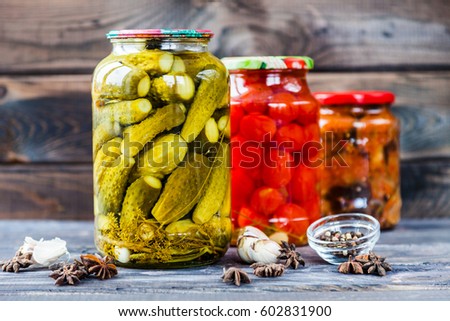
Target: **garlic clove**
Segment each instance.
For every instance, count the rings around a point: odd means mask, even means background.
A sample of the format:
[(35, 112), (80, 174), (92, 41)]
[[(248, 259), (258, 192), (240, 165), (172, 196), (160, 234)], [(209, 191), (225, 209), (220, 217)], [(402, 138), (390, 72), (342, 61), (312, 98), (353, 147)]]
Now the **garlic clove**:
[(269, 238), (264, 232), (257, 228), (252, 226), (246, 226), (243, 232), (242, 231), (242, 236), (250, 236), (255, 237), (259, 239), (269, 239)]
[(37, 263), (43, 266), (48, 266), (58, 261), (61, 257), (66, 256), (67, 258), (68, 253), (66, 245), (66, 241), (62, 240), (58, 238), (55, 238), (51, 240), (42, 240), (42, 239), (34, 244), (32, 259)]
[(237, 252), (239, 256), (244, 262), (249, 263), (261, 262), (262, 263), (273, 263), (277, 262), (277, 258), (280, 254), (281, 246), (274, 241), (270, 240), (266, 234), (260, 230), (256, 228), (251, 226), (247, 226), (242, 232), (239, 236), (237, 240)]
[(128, 248), (123, 247), (115, 246), (114, 253), (117, 260), (118, 261), (122, 263), (128, 263), (130, 260), (130, 252)]
[(249, 250), (252, 246), (254, 242), (258, 240), (258, 238), (254, 236), (248, 236), (240, 235), (237, 240), (237, 251), (238, 255), (244, 262), (248, 263), (252, 263), (254, 262), (250, 256), (249, 255)]
[(42, 237), (39, 241), (33, 239), (33, 238), (26, 236), (23, 244), (21, 248), (20, 249), (21, 253), (33, 252), (35, 247), (38, 243), (43, 241)]
[(248, 252), (249, 257), (254, 261), (252, 262), (269, 264), (272, 263), (276, 263), (280, 254), (281, 246), (274, 241), (267, 239), (260, 239), (253, 243), (253, 244)]
[(289, 242), (289, 237), (287, 233), (283, 232), (275, 232), (269, 236), (269, 239), (278, 243), (279, 244), (283, 243), (282, 242), (282, 241)]

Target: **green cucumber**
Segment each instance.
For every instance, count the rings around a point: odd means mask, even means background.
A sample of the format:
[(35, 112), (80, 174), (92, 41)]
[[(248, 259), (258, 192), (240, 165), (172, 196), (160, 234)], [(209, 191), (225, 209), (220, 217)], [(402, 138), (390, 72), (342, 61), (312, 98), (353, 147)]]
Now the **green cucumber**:
[(135, 53), (128, 54), (121, 59), (124, 65), (137, 67), (143, 70), (152, 76), (164, 74), (170, 71), (174, 62), (174, 57), (172, 53), (155, 49), (156, 50), (146, 50)]
[(135, 163), (134, 158), (128, 158), (121, 154), (113, 166), (104, 168), (104, 173), (100, 178), (98, 182), (98, 188), (97, 195), (98, 207), (103, 215), (111, 212), (118, 214), (120, 211), (128, 179), (128, 175)]
[(121, 154), (120, 149), (122, 139), (119, 137), (115, 137), (107, 142), (100, 148), (95, 157), (93, 166), (94, 180), (94, 191), (96, 195), (98, 191), (99, 182), (103, 177), (106, 168), (113, 166), (118, 162), (116, 161)]
[(140, 98), (135, 100), (131, 100), (121, 101), (105, 105), (101, 107), (96, 108), (94, 114), (94, 123), (101, 123), (105, 121), (116, 122), (123, 126), (134, 124), (139, 122), (146, 118), (149, 114), (152, 108), (152, 105), (148, 99)]
[(144, 70), (137, 68), (126, 66), (117, 61), (100, 64), (95, 70), (93, 78), (93, 92), (98, 94), (98, 98), (103, 99), (108, 99), (131, 100), (147, 96), (150, 89), (150, 77)]
[(152, 210), (152, 215), (157, 221), (163, 225), (169, 224), (178, 220), (187, 214), (195, 205), (201, 196), (203, 188), (206, 182), (208, 174), (210, 170), (208, 159), (202, 155), (192, 153), (178, 168), (174, 170), (167, 180), (163, 190), (159, 199)]
[(218, 66), (209, 66), (196, 76), (200, 79), (200, 83), (191, 105), (181, 132), (181, 136), (188, 142), (194, 141), (204, 127), (206, 123), (211, 117), (223, 98), (224, 93), (228, 91), (227, 73), (225, 70), (221, 70)]
[(132, 239), (138, 228), (139, 224), (143, 222), (159, 197), (162, 185), (160, 180), (152, 176), (145, 176), (138, 179), (129, 186), (126, 192), (125, 199), (124, 197), (120, 218), (120, 226), (123, 239)]
[(194, 223), (191, 219), (183, 219), (185, 220), (181, 220), (170, 223), (165, 229), (166, 232), (170, 234), (184, 234), (190, 232), (195, 232), (199, 227), (198, 225)]
[(100, 149), (103, 145), (103, 144), (112, 139), (120, 135), (122, 130), (121, 125), (117, 122), (112, 122), (108, 120), (101, 123), (94, 129), (93, 134), (93, 155), (95, 156)]
[(216, 156), (212, 168), (202, 195), (192, 215), (192, 220), (196, 223), (201, 225), (207, 222), (220, 210), (226, 195), (230, 180), (228, 164), (229, 166), (229, 148), (227, 144), (222, 143)]
[(158, 177), (162, 177), (171, 173), (184, 158), (188, 150), (188, 144), (182, 139), (180, 135), (174, 134), (168, 134), (158, 138), (153, 144), (150, 149), (146, 150), (138, 159), (138, 163), (133, 173), (134, 178), (146, 175), (152, 175)]
[(143, 149), (146, 144), (156, 137), (160, 133), (180, 125), (185, 121), (185, 108), (183, 104), (178, 103), (176, 104), (172, 104), (156, 109), (156, 111), (148, 117), (139, 123), (128, 127), (123, 132), (123, 140), (121, 150), (124, 155), (133, 157), (139, 153)]
[(194, 96), (195, 92), (195, 86), (194, 82), (191, 77), (184, 73), (169, 73), (171, 74), (166, 74), (153, 80), (150, 92), (151, 97), (156, 101), (161, 101), (166, 103), (181, 102), (187, 102), (191, 101)]

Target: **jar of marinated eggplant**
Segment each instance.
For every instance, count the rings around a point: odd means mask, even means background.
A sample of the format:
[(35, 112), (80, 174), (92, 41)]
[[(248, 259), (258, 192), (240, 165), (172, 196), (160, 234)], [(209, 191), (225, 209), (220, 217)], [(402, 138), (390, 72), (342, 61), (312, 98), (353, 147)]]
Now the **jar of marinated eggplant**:
[(229, 73), (220, 60), (208, 52), (208, 43), (213, 34), (209, 30), (150, 29), (113, 31), (106, 34), (112, 44), (112, 52), (98, 64), (94, 72), (92, 86), (95, 231), (95, 242), (99, 251), (114, 258), (118, 264), (130, 267), (153, 268), (185, 267), (209, 264), (221, 258), (228, 248), (231, 237), (229, 175)]
[(313, 61), (309, 57), (232, 57), (221, 59), (230, 71), (231, 101), (232, 192), (232, 218), (235, 236), (246, 226), (250, 225), (261, 229), (275, 241), (286, 241), (300, 245), (307, 244), (306, 230), (311, 223), (320, 217), (319, 171), (320, 131), (318, 121), (319, 117), (319, 104), (311, 94), (306, 79), (307, 71), (313, 67)]
[(359, 92), (329, 92), (315, 93), (315, 97), (322, 104), (320, 121), (322, 138), (325, 150), (325, 159), (321, 183), (322, 211), (325, 215), (349, 212), (358, 212), (372, 215), (379, 220), (382, 229), (392, 228), (400, 221), (401, 202), (399, 178), (399, 122), (391, 111), (391, 105), (394, 101), (394, 95), (389, 92), (367, 91)]

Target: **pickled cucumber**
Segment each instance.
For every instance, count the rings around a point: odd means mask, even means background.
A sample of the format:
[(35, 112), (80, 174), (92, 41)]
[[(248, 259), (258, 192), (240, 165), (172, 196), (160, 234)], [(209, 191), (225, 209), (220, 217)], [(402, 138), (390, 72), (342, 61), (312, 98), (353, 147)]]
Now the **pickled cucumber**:
[(184, 73), (170, 73), (154, 79), (152, 82), (151, 91), (151, 97), (157, 101), (161, 101), (166, 103), (181, 102), (189, 102), (194, 96), (195, 90), (195, 86), (194, 82), (191, 77)]
[(102, 146), (105, 143), (111, 139), (120, 135), (122, 129), (119, 123), (117, 122), (104, 121), (95, 128), (93, 134), (93, 152), (95, 156)]
[(129, 158), (121, 154), (118, 159), (116, 166), (105, 167), (104, 173), (98, 182), (98, 191), (97, 193), (98, 207), (102, 214), (111, 212), (116, 213), (120, 212), (121, 206), (125, 191), (129, 173), (134, 165), (135, 163), (134, 158)]
[(114, 103), (108, 104), (99, 108), (96, 108), (94, 114), (94, 127), (96, 123), (101, 123), (105, 121), (109, 121), (112, 122), (117, 121), (120, 125), (124, 126), (133, 124), (141, 121), (146, 118), (152, 109), (152, 105), (148, 99), (141, 98), (134, 100), (122, 101)]
[(182, 234), (194, 231), (199, 227), (198, 225), (194, 223), (191, 219), (183, 219), (185, 220), (181, 220), (170, 223), (165, 229), (166, 232), (172, 234), (178, 234), (178, 233)]
[(230, 123), (230, 119), (228, 115), (223, 115), (225, 116), (220, 117), (218, 121), (217, 120), (217, 124), (219, 131), (223, 133), (225, 137), (230, 138), (231, 132)]
[(198, 135), (204, 127), (207, 121), (211, 117), (223, 98), (224, 93), (228, 91), (227, 80), (227, 74), (225, 70), (221, 70), (216, 66), (210, 66), (201, 72), (196, 76), (200, 79), (200, 83), (190, 108), (181, 132), (181, 136), (188, 142), (192, 142)]
[(230, 217), (231, 213), (231, 184), (228, 184), (228, 186), (222, 204), (220, 208), (219, 213), (221, 217)]
[(97, 153), (95, 158), (93, 167), (94, 171), (94, 191), (96, 195), (98, 191), (99, 182), (103, 177), (106, 168), (112, 166), (118, 162), (120, 154), (120, 148), (122, 139), (119, 137), (115, 137), (107, 142), (102, 146)]
[(121, 59), (124, 65), (137, 67), (143, 70), (152, 76), (164, 74), (170, 71), (174, 62), (174, 57), (172, 53), (159, 50), (147, 50), (127, 55)]
[(152, 214), (157, 221), (163, 225), (171, 223), (181, 218), (189, 212), (196, 204), (202, 194), (202, 189), (205, 184), (210, 168), (208, 159), (202, 155), (191, 153), (187, 161), (182, 163), (179, 167), (172, 172), (166, 183), (159, 199), (152, 210)]
[(181, 72), (183, 73), (186, 72), (186, 67), (184, 62), (183, 59), (177, 56), (174, 56), (174, 59), (170, 72), (174, 73)]
[(102, 99), (110, 99), (131, 100), (146, 96), (150, 89), (150, 77), (144, 70), (137, 68), (125, 66), (117, 60), (116, 62), (105, 63), (98, 67), (94, 73), (93, 92), (98, 93), (98, 97)]
[(219, 247), (227, 248), (229, 244), (231, 238), (232, 230), (232, 225), (230, 217), (225, 217), (214, 215), (210, 220), (201, 226), (202, 235), (216, 246)]
[(184, 158), (188, 150), (188, 146), (181, 136), (176, 134), (167, 134), (157, 139), (153, 144), (151, 148), (147, 150), (138, 158), (138, 162), (132, 174), (135, 178), (146, 175), (153, 175), (161, 178), (165, 175), (170, 174)]
[(209, 142), (214, 143), (218, 142), (219, 140), (219, 130), (218, 125), (215, 120), (215, 119), (211, 117), (212, 118), (208, 119), (205, 125), (204, 129), (204, 133)]
[(208, 179), (202, 195), (193, 213), (192, 218), (193, 221), (198, 224), (202, 224), (210, 220), (213, 215), (218, 212), (222, 205), (229, 185), (229, 171), (228, 167), (229, 149), (227, 144), (222, 143), (217, 154), (214, 162), (212, 166), (213, 167)]
[(176, 104), (171, 104), (161, 108), (156, 109), (156, 111), (140, 123), (127, 127), (123, 133), (124, 141), (123, 139), (121, 151), (124, 155), (133, 157), (138, 154), (140, 150), (157, 135), (163, 131), (172, 129), (174, 127), (181, 125), (185, 119), (185, 108), (183, 104), (178, 103)]
[(120, 225), (123, 239), (132, 239), (137, 230), (138, 226), (146, 219), (149, 212), (158, 199), (162, 186), (161, 181), (153, 176), (146, 176), (138, 179), (128, 187), (123, 203), (120, 219)]
[(218, 65), (222, 65), (219, 59), (209, 54), (201, 53), (188, 52), (184, 52), (177, 55), (184, 61), (185, 72), (193, 78), (195, 78), (199, 73), (205, 69), (205, 66)]

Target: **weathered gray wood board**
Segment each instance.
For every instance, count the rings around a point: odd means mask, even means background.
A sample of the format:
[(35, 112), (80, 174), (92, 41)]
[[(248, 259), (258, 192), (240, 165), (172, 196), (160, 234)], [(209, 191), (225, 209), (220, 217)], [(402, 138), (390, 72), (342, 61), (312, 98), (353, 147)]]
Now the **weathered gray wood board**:
[(51, 219), (76, 219), (93, 220), (93, 207), (92, 166), (88, 164), (66, 164), (44, 165), (24, 165), (0, 166), (0, 218), (28, 219), (32, 218)]
[[(0, 300), (193, 300), (269, 300), (273, 301), (286, 300), (448, 300), (450, 296), (450, 240), (448, 236), (450, 229), (450, 220), (405, 220), (393, 231), (383, 232), (374, 251), (387, 257), (395, 270), (384, 278), (370, 275), (345, 275), (338, 273), (335, 266), (325, 263), (307, 246), (299, 248), (307, 263), (306, 267), (298, 270), (289, 269), (283, 277), (271, 279), (258, 278), (252, 275), (252, 283), (238, 287), (225, 284), (220, 279), (223, 267), (240, 266), (250, 273), (252, 269), (239, 263), (234, 248), (230, 249), (224, 258), (216, 264), (211, 266), (178, 270), (147, 270), (119, 268), (119, 277), (106, 281), (88, 280), (77, 286), (56, 287), (48, 276), (49, 270), (27, 271), (16, 274), (0, 272)], [(2, 221), (0, 225), (0, 258), (9, 258), (22, 243), (25, 236), (51, 238), (58, 236), (66, 240), (70, 251), (75, 258), (81, 253), (94, 252), (92, 224), (84, 222), (30, 221)]]
[(317, 68), (321, 70), (376, 69), (398, 69), (450, 67), (449, 2), (444, 0), (418, 1), (383, 1), (359, 0), (341, 1), (319, 0), (281, 0), (274, 3), (270, 0), (137, 0), (126, 4), (119, 0), (79, 1), (9, 0), (0, 2), (0, 33), (2, 37), (0, 73), (60, 72), (81, 73), (90, 73), (98, 61), (108, 53), (110, 47), (104, 35), (110, 29), (148, 28), (208, 28), (215, 31), (216, 37), (211, 47), (218, 56), (241, 55), (310, 55), (316, 59)]

